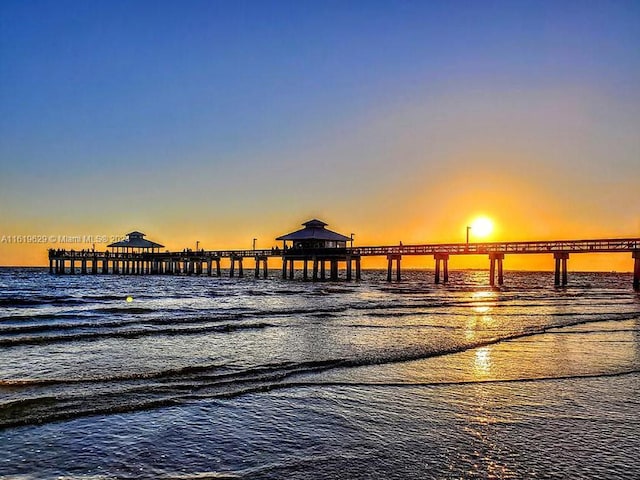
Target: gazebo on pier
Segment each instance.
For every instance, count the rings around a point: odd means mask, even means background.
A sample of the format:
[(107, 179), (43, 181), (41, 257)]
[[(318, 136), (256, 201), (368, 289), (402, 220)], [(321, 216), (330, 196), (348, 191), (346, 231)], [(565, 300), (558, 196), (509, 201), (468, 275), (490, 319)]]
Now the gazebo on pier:
[(158, 253), (164, 245), (144, 239), (146, 234), (136, 231), (127, 234), (125, 240), (109, 244), (107, 247), (112, 249), (111, 255), (113, 260), (113, 269), (114, 273), (119, 273), (121, 267), (123, 273), (127, 274), (132, 273), (138, 274), (143, 273), (153, 273), (157, 272), (159, 267), (157, 261), (151, 261), (148, 254)]
[(121, 253), (150, 253), (154, 253), (154, 249), (160, 250), (159, 249), (164, 247), (164, 245), (144, 239), (145, 235), (146, 234), (136, 231), (127, 234), (125, 240), (124, 240), (107, 245), (108, 248), (112, 248), (114, 253), (120, 252)]
[(329, 225), (317, 219), (313, 219), (302, 224), (305, 228), (296, 231), (276, 238), (276, 240), (283, 241), (283, 248), (287, 249), (287, 240), (292, 243), (290, 248), (295, 249), (306, 249), (345, 248), (347, 243), (351, 238), (324, 228)]
[(283, 278), (287, 278), (287, 269), (290, 280), (294, 275), (294, 261), (303, 261), (303, 279), (308, 280), (308, 262), (312, 261), (313, 271), (312, 280), (325, 279), (325, 263), (329, 261), (330, 269), (330, 277), (333, 281), (338, 279), (338, 268), (339, 262), (346, 262), (346, 274), (347, 280), (352, 280), (352, 262), (355, 261), (356, 271), (356, 279), (360, 279), (360, 255), (352, 255), (346, 244), (351, 238), (325, 228), (328, 224), (317, 219), (313, 219), (302, 224), (304, 228), (276, 238), (276, 240), (283, 242), (283, 266), (282, 272)]

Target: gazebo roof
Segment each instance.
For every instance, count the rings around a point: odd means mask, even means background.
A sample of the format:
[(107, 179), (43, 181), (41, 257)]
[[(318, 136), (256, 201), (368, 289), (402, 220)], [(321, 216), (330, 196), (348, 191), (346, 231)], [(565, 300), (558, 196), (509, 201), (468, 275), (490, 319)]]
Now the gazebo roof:
[(161, 248), (165, 246), (142, 238), (146, 235), (145, 234), (137, 231), (127, 233), (127, 239), (107, 245), (107, 247), (141, 248), (144, 249), (157, 248)]
[(332, 231), (325, 228), (327, 224), (317, 219), (314, 219), (302, 224), (305, 228), (299, 230), (276, 238), (276, 240), (290, 241), (307, 240), (343, 241), (345, 242), (351, 240), (351, 238)]

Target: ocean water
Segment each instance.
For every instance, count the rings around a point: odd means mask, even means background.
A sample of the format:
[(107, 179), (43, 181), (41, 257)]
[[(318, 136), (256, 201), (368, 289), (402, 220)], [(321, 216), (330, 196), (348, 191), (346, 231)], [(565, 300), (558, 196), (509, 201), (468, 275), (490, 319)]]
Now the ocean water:
[(362, 282), (308, 282), (280, 280), (277, 270), (266, 280), (175, 276), (51, 276), (43, 269), (0, 269), (0, 476), (19, 479), (66, 478), (428, 479), (458, 478), (639, 478), (640, 462), (640, 294), (632, 291), (630, 274), (572, 273), (568, 288), (554, 288), (552, 273), (506, 272), (505, 287), (490, 289), (486, 271), (452, 272), (449, 285), (433, 285), (431, 271), (406, 271), (402, 282), (386, 283), (384, 271), (364, 271)]

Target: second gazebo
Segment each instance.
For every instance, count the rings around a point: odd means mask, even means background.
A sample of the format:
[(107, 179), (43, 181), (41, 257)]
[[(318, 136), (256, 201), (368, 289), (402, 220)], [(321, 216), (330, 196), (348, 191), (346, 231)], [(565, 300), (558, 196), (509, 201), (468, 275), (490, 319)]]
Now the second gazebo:
[(294, 275), (294, 261), (303, 261), (303, 279), (308, 280), (308, 262), (312, 262), (313, 273), (311, 278), (315, 281), (319, 279), (326, 279), (325, 266), (328, 261), (330, 266), (330, 277), (333, 281), (338, 279), (338, 270), (339, 262), (346, 262), (346, 280), (352, 280), (352, 262), (355, 261), (356, 273), (356, 279), (360, 279), (360, 256), (353, 254), (351, 250), (346, 248), (347, 243), (351, 238), (324, 228), (328, 225), (316, 218), (302, 224), (305, 228), (280, 236), (275, 239), (283, 242), (283, 261), (282, 272), (283, 278), (287, 278), (287, 270), (290, 280)]

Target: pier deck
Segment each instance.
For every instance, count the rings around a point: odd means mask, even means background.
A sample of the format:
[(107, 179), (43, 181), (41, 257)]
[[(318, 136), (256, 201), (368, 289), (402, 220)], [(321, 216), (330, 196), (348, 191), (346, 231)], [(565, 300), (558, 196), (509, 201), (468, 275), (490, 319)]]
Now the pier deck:
[(243, 259), (255, 259), (255, 277), (267, 276), (268, 258), (281, 258), (283, 278), (293, 278), (295, 262), (303, 262), (303, 279), (308, 279), (308, 261), (313, 265), (312, 280), (325, 279), (325, 261), (330, 265), (330, 279), (338, 279), (338, 262), (346, 262), (347, 279), (352, 280), (352, 266), (355, 261), (355, 278), (360, 279), (360, 261), (362, 257), (382, 256), (388, 259), (388, 271), (387, 280), (391, 282), (394, 262), (396, 271), (396, 279), (401, 280), (401, 256), (433, 256), (435, 261), (435, 283), (448, 282), (448, 260), (451, 255), (488, 255), (490, 262), (490, 284), (499, 284), (503, 284), (503, 261), (506, 254), (553, 254), (555, 261), (555, 285), (567, 285), (567, 262), (570, 254), (599, 253), (631, 253), (634, 260), (633, 288), (640, 291), (640, 237), (639, 238), (501, 242), (442, 243), (407, 245), (368, 246), (338, 248), (306, 249), (242, 249), (186, 251), (178, 252), (120, 252), (84, 250), (79, 251), (50, 249), (49, 254), (49, 266), (51, 274), (75, 274), (79, 266), (81, 274), (203, 274), (221, 276), (221, 259), (229, 259), (229, 276), (244, 276)]

